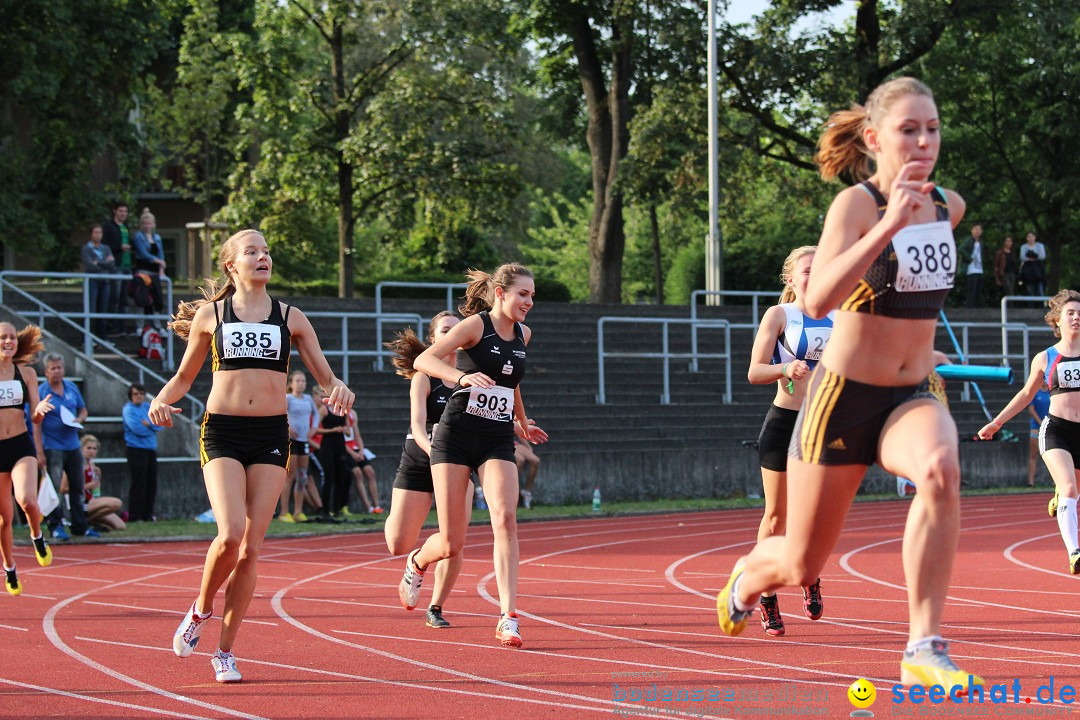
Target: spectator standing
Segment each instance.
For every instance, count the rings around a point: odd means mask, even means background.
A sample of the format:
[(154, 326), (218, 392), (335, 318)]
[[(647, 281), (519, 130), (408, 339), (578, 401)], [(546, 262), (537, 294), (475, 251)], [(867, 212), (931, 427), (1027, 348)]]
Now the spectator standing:
[(1046, 250), (1042, 243), (1037, 241), (1037, 237), (1034, 231), (1028, 231), (1025, 243), (1020, 249), (1020, 279), (1028, 296), (1040, 297), (1046, 295), (1046, 288), (1045, 284), (1046, 276), (1045, 268)]
[[(45, 381), (38, 388), (39, 397), (51, 396), (52, 409), (45, 414), (41, 424), (45, 457), (49, 476), (58, 488), (61, 483), (62, 475), (66, 473), (69, 479), (68, 492), (71, 520), (71, 532), (78, 536), (101, 537), (98, 533), (88, 526), (83, 503), (83, 462), (78, 433), (88, 414), (87, 406), (78, 388), (71, 382), (65, 379), (65, 362), (63, 356), (57, 353), (47, 353), (44, 358)], [(71, 539), (63, 526), (63, 502), (46, 518), (54, 538), (62, 540)]]
[(994, 267), (995, 285), (1000, 288), (1003, 296), (1015, 295), (1017, 262), (1013, 247), (1014, 242), (1012, 236), (1005, 236), (1002, 246), (995, 254)]
[(1028, 487), (1035, 487), (1036, 461), (1039, 455), (1039, 436), (1042, 423), (1049, 411), (1050, 401), (1049, 386), (1044, 382), (1033, 398), (1027, 409), (1030, 416), (1029, 441), (1029, 452), (1027, 482)]
[[(134, 235), (135, 275), (134, 283), (143, 282), (150, 288), (152, 299), (143, 306), (145, 316), (163, 312), (164, 306), (161, 284), (161, 279), (165, 274), (166, 265), (161, 238), (156, 232), (156, 219), (148, 208), (144, 208), (140, 216), (140, 229)], [(160, 321), (154, 320), (152, 324), (156, 329), (161, 330)], [(139, 292), (138, 284), (135, 291)]]
[(141, 521), (153, 521), (157, 487), (157, 435), (164, 427), (153, 424), (149, 418), (150, 403), (146, 399), (145, 387), (133, 383), (128, 390), (129, 401), (124, 405), (122, 412), (126, 450), (130, 479), (128, 507), (130, 520)]
[[(128, 215), (128, 205), (122, 201), (116, 201), (113, 206), (113, 215), (112, 220), (103, 226), (103, 241), (111, 249), (116, 265), (116, 272), (128, 274), (132, 268), (132, 260), (130, 232), (126, 223)], [(128, 280), (113, 280), (111, 284), (110, 300), (113, 304), (112, 309), (117, 313), (123, 314), (127, 312), (127, 290)], [(113, 327), (114, 334), (121, 334), (124, 330), (123, 320), (116, 320), (109, 324)]]
[[(100, 274), (116, 272), (115, 259), (111, 249), (103, 243), (103, 226), (95, 223), (91, 228), (90, 239), (83, 248), (81, 258), (85, 273)], [(112, 311), (111, 296), (111, 280), (89, 280), (88, 285), (89, 300), (87, 311), (93, 313), (108, 313)], [(108, 321), (102, 318), (93, 319), (93, 332), (103, 338), (108, 329)]]
[(960, 266), (966, 270), (966, 303), (969, 308), (982, 307), (983, 267), (983, 258), (981, 242), (981, 237), (983, 229), (981, 223), (976, 223), (972, 226), (970, 236), (960, 244), (958, 254), (960, 261)]

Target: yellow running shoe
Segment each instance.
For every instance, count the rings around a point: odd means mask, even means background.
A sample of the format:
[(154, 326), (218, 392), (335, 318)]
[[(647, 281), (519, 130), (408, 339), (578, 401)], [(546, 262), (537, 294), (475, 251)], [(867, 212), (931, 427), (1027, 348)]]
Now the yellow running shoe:
[(304, 523), (308, 522), (308, 517), (303, 513), (295, 513), (293, 516), (293, 520), (298, 523)]
[(1048, 512), (1050, 517), (1052, 518), (1056, 517), (1058, 504), (1058, 498), (1056, 492), (1051, 499), (1048, 504)]
[(284, 513), (278, 518), (281, 522), (288, 523), (295, 523), (296, 521), (292, 514), (288, 513)]
[(33, 540), (33, 544), (35, 549), (35, 556), (39, 565), (43, 567), (47, 567), (52, 564), (53, 556), (52, 551), (42, 536)]
[(726, 585), (717, 597), (717, 610), (719, 627), (726, 635), (733, 636), (739, 635), (745, 628), (752, 614), (754, 608), (744, 611), (737, 610), (734, 605), (733, 594), (733, 588), (737, 580), (742, 574), (745, 561), (745, 557), (738, 560)]
[(949, 643), (939, 638), (932, 641), (928, 646), (924, 646), (913, 652), (905, 651), (901, 665), (901, 684), (907, 687), (917, 684), (927, 687), (939, 685), (948, 692), (957, 685), (963, 687), (965, 696), (969, 686), (984, 686), (985, 682), (981, 677), (959, 669), (949, 656)]
[(351, 517), (353, 514), (348, 507), (349, 506), (344, 506), (341, 511), (341, 514), (345, 517)]
[(1070, 572), (1075, 575), (1080, 574), (1080, 549), (1076, 549), (1070, 554), (1069, 561)]
[(5, 581), (5, 585), (8, 593), (14, 596), (19, 596), (22, 592), (22, 587), (20, 582), (17, 577), (15, 568), (5, 571), (6, 575)]

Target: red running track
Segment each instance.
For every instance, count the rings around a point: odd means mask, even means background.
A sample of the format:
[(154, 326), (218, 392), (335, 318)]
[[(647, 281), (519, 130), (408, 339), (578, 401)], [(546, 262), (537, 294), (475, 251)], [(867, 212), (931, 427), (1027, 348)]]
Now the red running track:
[[(0, 598), (0, 690), (4, 717), (233, 718), (500, 718), (523, 714), (556, 718), (619, 715), (745, 717), (760, 708), (844, 718), (852, 711), (845, 689), (859, 676), (878, 687), (877, 717), (896, 715), (890, 691), (898, 676), (908, 617), (898, 548), (908, 501), (856, 504), (838, 548), (824, 570), (825, 618), (814, 624), (803, 617), (798, 589), (779, 593), (788, 631), (785, 638), (768, 638), (754, 622), (740, 638), (721, 637), (716, 626), (714, 598), (736, 558), (751, 546), (761, 514), (756, 510), (522, 524), (519, 604), (525, 648), (515, 651), (496, 646), (493, 638), (497, 607), (489, 527), (471, 528), (464, 572), (445, 611), (454, 628), (437, 632), (424, 626), (422, 609), (407, 614), (396, 602), (403, 561), (388, 557), (380, 534), (269, 540), (264, 547), (258, 589), (235, 651), (246, 680), (238, 685), (216, 685), (209, 662), (221, 626), (214, 620), (195, 655), (180, 660), (171, 651), (171, 636), (197, 588), (206, 542), (57, 546), (53, 567), (38, 569), (28, 548), (17, 548), (24, 595)], [(1044, 495), (964, 498), (963, 529), (944, 628), (958, 663), (996, 683), (1021, 683), (1021, 703), (1054, 675), (1057, 688), (1080, 685), (1077, 590), (1055, 522), (1046, 516)], [(649, 699), (654, 686), (685, 694), (682, 703)], [(987, 711), (1047, 709), (1029, 706), (987, 707)]]

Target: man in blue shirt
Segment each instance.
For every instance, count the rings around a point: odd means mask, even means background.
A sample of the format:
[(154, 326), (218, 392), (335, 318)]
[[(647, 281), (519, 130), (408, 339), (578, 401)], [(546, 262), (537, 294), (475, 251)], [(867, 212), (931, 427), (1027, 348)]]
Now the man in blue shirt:
[[(57, 353), (47, 353), (44, 358), (44, 369), (46, 381), (39, 386), (39, 397), (51, 396), (51, 402), (54, 408), (44, 416), (41, 426), (48, 473), (53, 483), (59, 488), (62, 473), (66, 473), (68, 481), (68, 493), (71, 516), (71, 532), (78, 536), (101, 537), (98, 533), (88, 526), (83, 501), (84, 484), (83, 463), (78, 432), (88, 413), (84, 400), (75, 384), (64, 379), (65, 366), (63, 356)], [(61, 504), (46, 520), (54, 538), (64, 540), (70, 539), (62, 524), (63, 512)]]
[(130, 482), (128, 505), (131, 520), (153, 521), (154, 517), (153, 511), (157, 488), (157, 443), (156, 434), (165, 428), (155, 425), (149, 420), (148, 412), (150, 403), (146, 400), (146, 391), (142, 385), (133, 384), (128, 388), (129, 402), (124, 405), (122, 413)]

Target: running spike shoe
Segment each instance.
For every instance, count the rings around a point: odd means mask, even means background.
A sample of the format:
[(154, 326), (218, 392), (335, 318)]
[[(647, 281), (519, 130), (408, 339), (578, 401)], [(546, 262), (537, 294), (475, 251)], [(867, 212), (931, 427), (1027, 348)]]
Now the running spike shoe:
[(905, 687), (917, 684), (927, 687), (939, 685), (948, 691), (959, 684), (966, 690), (969, 684), (981, 686), (985, 684), (982, 678), (962, 670), (950, 659), (948, 642), (939, 638), (913, 652), (905, 651), (901, 665), (901, 682)]
[(760, 616), (763, 628), (765, 633), (771, 636), (777, 637), (785, 635), (785, 629), (779, 609), (777, 596), (769, 597), (762, 596), (760, 600)]
[(804, 605), (804, 614), (811, 620), (815, 621), (821, 619), (823, 612), (823, 602), (820, 585), (820, 577), (812, 585), (803, 587)]
[(515, 648), (520, 648), (522, 645), (522, 638), (519, 630), (518, 621), (518, 617), (516, 613), (511, 612), (502, 614), (497, 625), (495, 635), (496, 639), (504, 646)]
[(735, 608), (734, 602), (733, 587), (743, 571), (745, 558), (741, 558), (737, 562), (727, 583), (717, 597), (717, 606), (718, 622), (722, 632), (730, 636), (739, 635), (745, 628), (752, 614), (752, 609), (745, 611), (740, 611)]
[(399, 598), (402, 605), (405, 609), (411, 611), (417, 606), (424, 574), (424, 571), (420, 570), (414, 561), (414, 559), (419, 550), (415, 550), (407, 556), (406, 568), (399, 586)]

